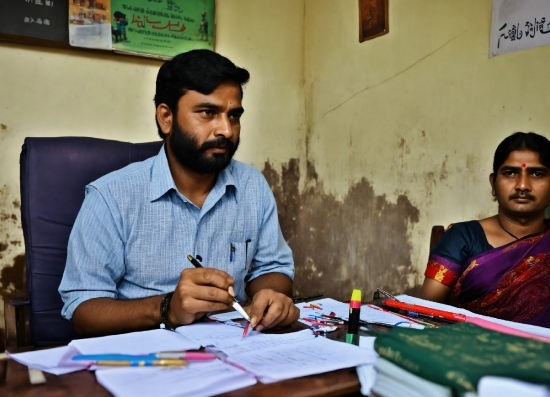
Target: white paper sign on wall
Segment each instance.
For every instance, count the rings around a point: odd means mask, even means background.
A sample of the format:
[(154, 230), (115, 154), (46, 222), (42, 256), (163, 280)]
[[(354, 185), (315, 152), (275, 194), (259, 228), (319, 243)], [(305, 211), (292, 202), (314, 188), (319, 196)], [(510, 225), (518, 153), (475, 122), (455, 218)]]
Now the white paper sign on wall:
[(489, 57), (532, 48), (548, 44), (550, 44), (550, 0), (493, 0), (491, 31), (490, 32), (490, 42)]

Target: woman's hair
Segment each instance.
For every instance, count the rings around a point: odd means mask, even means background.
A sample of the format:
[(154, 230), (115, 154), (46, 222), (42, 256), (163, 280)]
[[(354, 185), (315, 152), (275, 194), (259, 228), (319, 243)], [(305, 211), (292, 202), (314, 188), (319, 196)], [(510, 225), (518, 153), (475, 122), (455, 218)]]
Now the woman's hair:
[(499, 169), (509, 156), (511, 152), (521, 150), (527, 150), (538, 153), (539, 157), (539, 162), (550, 169), (550, 141), (545, 137), (532, 132), (525, 133), (523, 132), (516, 132), (503, 140), (498, 146), (495, 152), (493, 163), (493, 173), (496, 175)]

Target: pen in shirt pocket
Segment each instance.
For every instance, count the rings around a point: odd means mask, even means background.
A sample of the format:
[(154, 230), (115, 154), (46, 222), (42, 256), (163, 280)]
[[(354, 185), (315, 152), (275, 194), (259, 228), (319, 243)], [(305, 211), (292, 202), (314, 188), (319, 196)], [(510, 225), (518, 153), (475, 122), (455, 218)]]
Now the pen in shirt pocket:
[(232, 242), (230, 245), (230, 262), (233, 262), (234, 261), (235, 251), (236, 250), (234, 245), (233, 244)]
[[(248, 260), (248, 248), (249, 244), (251, 241), (251, 239), (247, 239), (245, 242), (245, 270)], [(249, 272), (251, 269), (250, 267)]]

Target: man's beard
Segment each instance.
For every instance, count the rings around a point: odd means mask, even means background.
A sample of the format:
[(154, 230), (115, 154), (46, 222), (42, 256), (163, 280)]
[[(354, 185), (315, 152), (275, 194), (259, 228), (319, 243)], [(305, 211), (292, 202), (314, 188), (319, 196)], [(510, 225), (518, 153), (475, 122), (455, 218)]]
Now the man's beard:
[[(186, 168), (198, 174), (205, 174), (218, 173), (228, 166), (239, 145), (239, 138), (235, 144), (229, 139), (220, 136), (212, 140), (204, 142), (200, 147), (197, 141), (191, 133), (182, 129), (176, 120), (172, 126), (171, 133), (169, 139), (170, 147), (172, 152), (182, 167)], [(205, 152), (210, 148), (219, 148), (223, 147), (227, 149), (225, 153), (214, 153), (210, 155)]]

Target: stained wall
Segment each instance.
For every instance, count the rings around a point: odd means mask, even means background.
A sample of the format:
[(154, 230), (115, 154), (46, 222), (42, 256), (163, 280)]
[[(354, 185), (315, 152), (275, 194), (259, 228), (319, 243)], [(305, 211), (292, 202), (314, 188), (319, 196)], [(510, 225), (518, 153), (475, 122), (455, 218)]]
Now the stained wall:
[[(390, 0), (390, 29), (388, 34), (360, 44), (358, 40), (358, 6), (356, 0), (305, 0), (305, 46), (306, 151), (298, 175), (302, 190), (279, 183), (284, 203), (300, 207), (295, 247), (306, 246), (308, 251), (298, 253), (306, 268), (307, 280), (301, 279), (299, 289), (322, 289), (340, 298), (346, 298), (353, 287), (359, 287), (371, 294), (375, 287), (385, 287), (394, 292), (414, 292), (420, 283), (427, 258), (430, 226), (489, 216), (497, 211), (491, 198), (488, 180), (495, 148), (504, 137), (516, 131), (533, 131), (549, 136), (549, 74), (550, 46), (488, 59), (491, 0)], [(298, 205), (285, 198), (300, 197)], [(292, 174), (293, 165), (291, 161), (285, 172)]]

